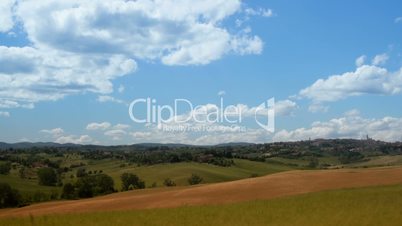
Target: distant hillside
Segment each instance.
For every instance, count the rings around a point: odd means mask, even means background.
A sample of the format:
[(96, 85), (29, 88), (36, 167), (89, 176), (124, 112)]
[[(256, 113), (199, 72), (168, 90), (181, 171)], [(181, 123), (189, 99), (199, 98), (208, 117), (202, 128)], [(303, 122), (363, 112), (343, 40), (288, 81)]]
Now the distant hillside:
[(18, 149), (24, 149), (36, 147), (38, 148), (49, 147), (78, 147), (82, 145), (69, 143), (63, 144), (51, 142), (26, 142), (12, 143), (8, 143), (0, 142), (0, 149), (11, 149), (9, 148)]
[(189, 149), (216, 148), (220, 149), (225, 147), (232, 148), (244, 148), (260, 150), (293, 151), (301, 150), (304, 148), (310, 149), (316, 147), (323, 149), (335, 151), (338, 150), (343, 150), (364, 151), (362, 150), (380, 151), (385, 153), (389, 151), (393, 152), (397, 150), (402, 153), (402, 142), (390, 142), (378, 141), (371, 139), (317, 139), (313, 140), (298, 141), (286, 142), (280, 142), (260, 144), (243, 142), (237, 142), (225, 143), (214, 145), (194, 145), (175, 143), (140, 143), (129, 145), (94, 145), (96, 144), (85, 145), (69, 143), (63, 144), (51, 142), (30, 142), (10, 143), (0, 142), (0, 150), (11, 149), (19, 149), (42, 148), (59, 148), (63, 149), (70, 148), (77, 148), (85, 150), (100, 150), (105, 151), (118, 150), (122, 151), (131, 150), (160, 150), (185, 148)]

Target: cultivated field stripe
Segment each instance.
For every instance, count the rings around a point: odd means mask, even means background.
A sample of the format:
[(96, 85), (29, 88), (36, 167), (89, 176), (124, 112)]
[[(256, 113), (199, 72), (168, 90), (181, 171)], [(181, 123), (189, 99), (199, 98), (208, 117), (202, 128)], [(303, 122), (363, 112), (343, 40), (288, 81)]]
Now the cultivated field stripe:
[(15, 216), (44, 215), (50, 214), (69, 213), (137, 209), (162, 208), (176, 207), (187, 205), (200, 205), (230, 203), (252, 200), (263, 200), (292, 195), (335, 189), (396, 184), (402, 183), (402, 167), (385, 167), (383, 168), (356, 169), (322, 170), (300, 171), (302, 170), (284, 172), (261, 177), (214, 184), (209, 184), (189, 187), (164, 188), (141, 190), (119, 193), (90, 199), (70, 201), (60, 201), (37, 204), (21, 208), (4, 210), (0, 211), (0, 217)]

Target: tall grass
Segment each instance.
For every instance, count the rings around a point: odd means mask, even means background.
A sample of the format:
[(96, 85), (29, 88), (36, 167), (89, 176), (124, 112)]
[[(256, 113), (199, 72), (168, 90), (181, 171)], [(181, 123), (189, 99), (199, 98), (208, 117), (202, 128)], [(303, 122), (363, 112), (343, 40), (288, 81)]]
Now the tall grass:
[(233, 226), (262, 225), (296, 225), (300, 226), (323, 225), (349, 226), (371, 225), (375, 226), (382, 225), (393, 226), (402, 225), (402, 185), (395, 186), (389, 186), (341, 190), (322, 192), (264, 201), (253, 201), (243, 203), (209, 206), (184, 207), (169, 209), (161, 209), (92, 213), (58, 215), (35, 217), (0, 219), (0, 225), (9, 226), (25, 226), (32, 225), (49, 226), (53, 225), (62, 226), (74, 226), (81, 225), (90, 226), (94, 225), (105, 226), (128, 226), (145, 225), (149, 226), (174, 225), (192, 225), (196, 226), (227, 225)]

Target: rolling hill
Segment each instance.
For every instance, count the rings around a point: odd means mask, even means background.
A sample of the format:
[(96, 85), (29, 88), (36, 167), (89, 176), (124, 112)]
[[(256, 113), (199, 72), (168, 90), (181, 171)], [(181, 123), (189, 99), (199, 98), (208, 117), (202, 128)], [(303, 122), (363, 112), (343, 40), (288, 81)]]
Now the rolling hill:
[(70, 201), (60, 201), (37, 204), (21, 208), (4, 210), (0, 210), (0, 217), (23, 216), (31, 216), (67, 213), (76, 213), (125, 210), (138, 209), (167, 208), (185, 206), (220, 204), (232, 203), (255, 200), (266, 200), (275, 198), (335, 189), (352, 188), (369, 186), (399, 184), (402, 183), (402, 167), (387, 167), (383, 168), (357, 169), (324, 170), (306, 171), (297, 170), (279, 173), (257, 178), (253, 178), (229, 182), (188, 187), (163, 188), (140, 190), (119, 193), (90, 199)]

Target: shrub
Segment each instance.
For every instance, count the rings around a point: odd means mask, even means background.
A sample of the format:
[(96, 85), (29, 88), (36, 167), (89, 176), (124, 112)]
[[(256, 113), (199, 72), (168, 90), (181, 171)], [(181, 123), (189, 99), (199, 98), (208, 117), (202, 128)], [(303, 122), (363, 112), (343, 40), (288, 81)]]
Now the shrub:
[(360, 161), (364, 158), (364, 155), (358, 152), (349, 151), (345, 151), (341, 153), (339, 157), (339, 161), (343, 164), (347, 164)]
[(203, 180), (203, 178), (195, 174), (192, 174), (190, 178), (189, 177), (188, 182), (191, 186), (192, 185), (200, 184)]
[(38, 202), (49, 201), (50, 199), (48, 195), (42, 191), (35, 191), (32, 196), (31, 199), (32, 202)]
[(164, 181), (164, 185), (168, 187), (176, 186), (176, 183), (172, 180), (170, 178), (166, 178)]
[(94, 197), (92, 196), (100, 195), (109, 194), (115, 191), (114, 188), (114, 183), (113, 179), (109, 176), (104, 174), (97, 174), (99, 175), (91, 176), (87, 176), (79, 178), (76, 183), (75, 186), (77, 189), (77, 193), (78, 197), (83, 198)]
[(56, 184), (57, 180), (57, 176), (55, 172), (52, 168), (40, 168), (37, 173), (40, 185), (50, 186), (54, 186)]
[(88, 175), (86, 172), (86, 169), (84, 168), (79, 168), (76, 173), (76, 177), (84, 177)]
[(125, 191), (135, 189), (141, 189), (145, 188), (145, 182), (141, 180), (140, 179), (137, 175), (130, 173), (124, 173), (121, 175), (122, 187), (122, 191)]
[(14, 189), (11, 188), (8, 184), (4, 183), (0, 183), (0, 208), (14, 207), (18, 206), (22, 204), (22, 199), (20, 194), (18, 190)]
[(92, 177), (95, 179), (95, 186), (93, 187), (94, 195), (101, 195), (113, 193), (115, 191), (114, 188), (114, 183), (113, 178), (105, 174), (99, 174)]
[(0, 163), (0, 174), (4, 174), (5, 175), (9, 174), (9, 173), (11, 169), (11, 164), (10, 162), (6, 162), (4, 163)]
[(70, 183), (66, 183), (63, 187), (61, 198), (66, 199), (74, 199), (76, 198), (75, 187), (74, 185)]
[(75, 186), (77, 187), (77, 193), (78, 197), (83, 198), (87, 198), (95, 196), (92, 188), (94, 186), (94, 182), (93, 177), (86, 176), (84, 177), (80, 177), (77, 181)]

